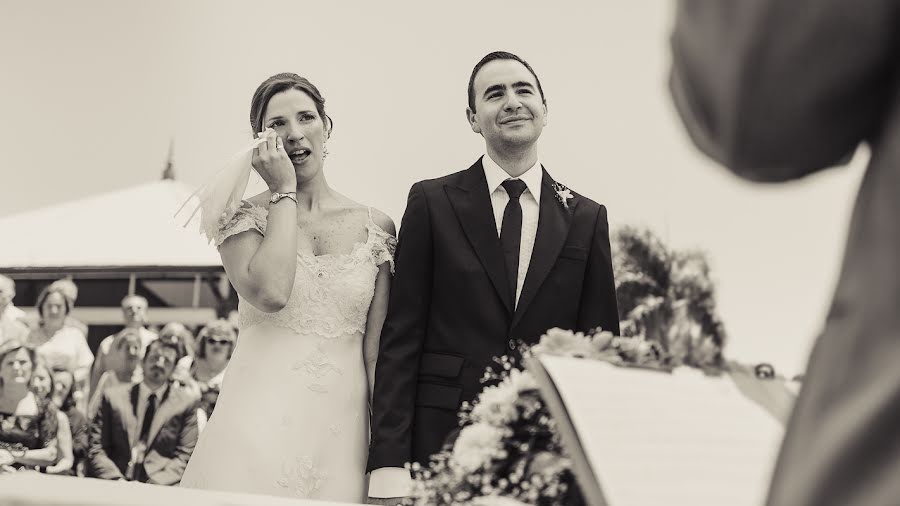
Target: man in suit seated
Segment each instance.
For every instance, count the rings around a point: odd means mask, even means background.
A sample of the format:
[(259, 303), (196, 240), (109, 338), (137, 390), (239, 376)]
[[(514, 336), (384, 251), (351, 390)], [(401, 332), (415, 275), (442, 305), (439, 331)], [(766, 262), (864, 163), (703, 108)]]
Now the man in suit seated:
[(142, 346), (141, 352), (144, 353), (149, 343), (157, 338), (157, 334), (145, 328), (147, 320), (148, 303), (147, 299), (139, 295), (127, 295), (122, 299), (121, 304), (125, 328), (119, 332), (105, 337), (101, 342), (96, 352), (96, 357), (92, 367), (90, 379), (90, 392), (95, 392), (100, 379), (105, 372), (117, 369), (120, 364), (116, 363), (116, 350), (120, 341), (130, 333), (136, 332), (140, 335)]
[(148, 347), (143, 362), (143, 380), (138, 384), (117, 386), (104, 392), (91, 429), (87, 476), (115, 480), (127, 480), (166, 485), (178, 484), (198, 438), (197, 404), (199, 399), (187, 390), (174, 387), (170, 382), (177, 363), (185, 354), (184, 348), (177, 341), (155, 340)]

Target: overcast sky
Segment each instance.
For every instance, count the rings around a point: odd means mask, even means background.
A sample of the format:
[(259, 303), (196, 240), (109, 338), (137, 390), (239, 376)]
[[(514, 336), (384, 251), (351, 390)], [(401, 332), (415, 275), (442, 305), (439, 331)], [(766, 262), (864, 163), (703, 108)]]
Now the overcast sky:
[(611, 225), (648, 225), (674, 246), (704, 249), (709, 254), (719, 290), (719, 304), (730, 338), (727, 354), (746, 361), (768, 360), (786, 373), (799, 372), (828, 308), (840, 261), (852, 199), (859, 183), (864, 153), (852, 165), (784, 186), (754, 185), (738, 180), (703, 157), (689, 142), (672, 107), (666, 86), (671, 5), (652, 1), (620, 2), (591, 0), (578, 3), (456, 1), (439, 4), (413, 1), (356, 2), (70, 1), (0, 1), (0, 151), (6, 158), (0, 166), (0, 216), (159, 179), (170, 140), (174, 139), (177, 178), (195, 186), (250, 137), (249, 102), (256, 85), (271, 74), (288, 70), (308, 77), (322, 90), (335, 125), (326, 172), (331, 186), (353, 198), (384, 210), (399, 223), (411, 183), (467, 168), (483, 151), (483, 142), (465, 123), (466, 85), (471, 68), (485, 53), (503, 48), (528, 59), (540, 77), (549, 103), (549, 123), (540, 141), (540, 159), (556, 179), (607, 206)]

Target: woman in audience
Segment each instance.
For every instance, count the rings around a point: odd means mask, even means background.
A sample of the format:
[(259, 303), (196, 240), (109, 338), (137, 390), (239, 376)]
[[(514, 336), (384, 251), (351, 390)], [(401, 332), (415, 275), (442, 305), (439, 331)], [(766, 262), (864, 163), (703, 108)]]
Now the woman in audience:
[(88, 404), (87, 413), (88, 419), (93, 419), (100, 405), (104, 392), (115, 386), (123, 384), (138, 384), (142, 379), (141, 361), (143, 357), (143, 345), (140, 333), (134, 329), (126, 329), (120, 334), (115, 342), (115, 347), (110, 352), (109, 363), (113, 365), (113, 369), (107, 371), (102, 374)]
[[(78, 290), (77, 286), (71, 278), (64, 278), (54, 281), (50, 286), (50, 290), (60, 290), (69, 301), (70, 309), (74, 308), (78, 294)], [(87, 336), (88, 332), (88, 326), (68, 313), (64, 325), (73, 327), (77, 329)]]
[(181, 323), (175, 322), (170, 322), (163, 327), (159, 332), (159, 338), (168, 341), (174, 341), (179, 342), (184, 349), (186, 353), (178, 363), (172, 377), (175, 382), (184, 385), (190, 384), (190, 370), (196, 351), (196, 345), (193, 333), (187, 327)]
[(66, 324), (66, 319), (72, 308), (72, 302), (61, 287), (50, 285), (39, 294), (37, 301), (37, 308), (40, 318), (39, 325), (30, 333), (27, 344), (35, 348), (37, 352), (47, 363), (50, 368), (63, 368), (73, 371), (76, 383), (76, 401), (80, 393), (84, 391), (94, 357), (88, 345), (84, 332), (77, 328)]
[(159, 337), (171, 339), (172, 335), (178, 337), (184, 345), (188, 356), (192, 357), (195, 356), (197, 347), (193, 333), (183, 324), (178, 322), (170, 322), (163, 326), (163, 327), (159, 332)]
[[(73, 445), (71, 428), (68, 417), (65, 413), (57, 410), (58, 429), (57, 434), (57, 455), (58, 459), (56, 463), (45, 468), (41, 466), (40, 470), (49, 474), (57, 474), (74, 475), (74, 464)], [(31, 380), (31, 390), (40, 400), (50, 401), (52, 394), (55, 390), (54, 378), (51, 372), (42, 359), (38, 358), (34, 365)]]
[(51, 466), (56, 462), (58, 454), (57, 445), (58, 421), (56, 408), (50, 401), (35, 395), (30, 388), (36, 357), (35, 351), (25, 346), (21, 341), (13, 339), (0, 344), (0, 474), (24, 468)]
[(191, 367), (191, 377), (199, 390), (201, 398), (201, 407), (207, 416), (211, 415), (216, 403), (224, 376), (226, 367), (233, 351), (236, 339), (236, 335), (232, 326), (228, 321), (219, 319), (211, 322), (198, 334), (199, 345), (197, 355)]
[(54, 388), (51, 398), (57, 408), (67, 415), (72, 437), (72, 445), (74, 461), (73, 468), (77, 474), (82, 475), (80, 471), (89, 448), (89, 428), (87, 420), (81, 410), (76, 407), (74, 396), (74, 377), (71, 371), (63, 369), (55, 369), (52, 371)]

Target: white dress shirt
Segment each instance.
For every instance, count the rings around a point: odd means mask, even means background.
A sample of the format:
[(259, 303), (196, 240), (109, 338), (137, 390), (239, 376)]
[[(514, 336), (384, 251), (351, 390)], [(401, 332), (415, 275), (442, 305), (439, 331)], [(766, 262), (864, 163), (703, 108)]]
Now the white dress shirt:
[(510, 199), (502, 183), (509, 179), (521, 179), (527, 187), (520, 197), (520, 203), (522, 210), (522, 226), (515, 301), (517, 305), (528, 269), (533, 251), (538, 225), (542, 177), (542, 169), (539, 161), (517, 178), (513, 178), (486, 154), (482, 161), (491, 198), (498, 238), (502, 228), (502, 220), (506, 206)]
[[(522, 229), (516, 293), (516, 305), (520, 295), (528, 269), (535, 242), (538, 224), (542, 181), (543, 177), (541, 166), (539, 161), (517, 178), (513, 178), (486, 154), (482, 161), (493, 210), (498, 237), (501, 233), (504, 211), (510, 198), (502, 184), (506, 179), (521, 179), (527, 187), (520, 197), (520, 203), (522, 210)], [(410, 493), (411, 479), (410, 472), (403, 468), (387, 467), (374, 470), (371, 472), (368, 496), (375, 498), (406, 497)]]

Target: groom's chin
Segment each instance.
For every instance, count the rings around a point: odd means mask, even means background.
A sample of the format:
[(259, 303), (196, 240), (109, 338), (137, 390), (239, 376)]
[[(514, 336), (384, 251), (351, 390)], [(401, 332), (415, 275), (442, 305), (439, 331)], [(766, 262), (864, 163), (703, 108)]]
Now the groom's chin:
[(501, 139), (506, 143), (512, 145), (517, 145), (530, 144), (536, 142), (540, 135), (541, 130), (531, 125), (516, 128), (504, 131), (501, 135)]

